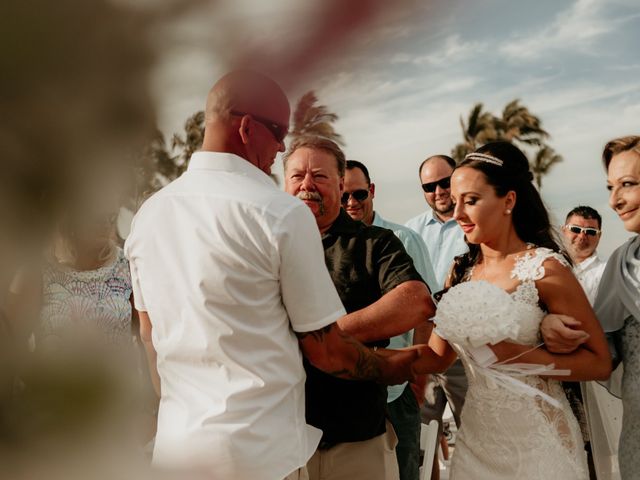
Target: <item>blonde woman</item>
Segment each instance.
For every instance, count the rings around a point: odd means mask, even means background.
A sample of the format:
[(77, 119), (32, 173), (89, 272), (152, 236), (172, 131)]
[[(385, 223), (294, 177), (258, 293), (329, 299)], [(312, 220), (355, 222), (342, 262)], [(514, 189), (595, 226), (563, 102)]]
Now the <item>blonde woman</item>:
[(640, 457), (638, 453), (640, 446), (640, 179), (640, 136), (628, 136), (612, 140), (605, 145), (602, 159), (607, 172), (607, 187), (610, 191), (609, 204), (621, 219), (626, 230), (636, 234), (616, 250), (609, 259), (601, 281), (594, 308), (599, 319), (610, 340), (615, 364), (621, 361), (624, 368), (620, 385), (610, 385), (610, 390), (622, 399), (623, 407), (622, 432), (620, 439), (618, 455), (621, 476), (622, 480), (637, 478), (640, 471)]
[[(132, 290), (129, 264), (115, 240), (115, 223), (118, 209), (110, 208), (86, 208), (64, 212), (57, 224), (51, 244), (46, 249), (43, 259), (33, 268), (24, 268), (12, 284), (10, 317), (17, 345), (24, 349), (34, 350), (37, 359), (52, 367), (52, 374), (83, 380), (83, 367), (94, 368), (99, 364), (115, 375), (114, 379), (124, 382), (128, 391), (126, 401), (133, 433), (140, 444), (146, 444), (153, 436), (155, 431), (157, 400), (153, 393), (147, 369), (135, 340), (139, 337), (137, 316), (132, 306)], [(110, 397), (104, 399), (105, 405), (109, 405)], [(25, 381), (26, 389), (31, 388), (29, 381)], [(114, 390), (113, 398), (119, 398)], [(97, 379), (94, 386), (101, 383)]]
[(11, 320), (18, 339), (24, 339), (33, 334), (31, 348), (40, 351), (65, 349), (70, 346), (77, 348), (82, 345), (74, 340), (90, 339), (107, 346), (129, 346), (133, 344), (135, 331), (132, 304), (132, 293), (129, 266), (121, 248), (114, 241), (116, 209), (79, 209), (64, 212), (57, 222), (53, 238), (40, 261), (22, 269), (16, 277), (11, 288)]

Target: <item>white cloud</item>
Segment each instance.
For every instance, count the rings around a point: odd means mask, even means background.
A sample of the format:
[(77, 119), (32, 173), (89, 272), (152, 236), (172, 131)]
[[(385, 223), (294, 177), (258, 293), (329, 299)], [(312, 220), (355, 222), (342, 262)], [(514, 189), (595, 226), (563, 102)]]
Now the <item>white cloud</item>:
[(576, 82), (576, 84), (561, 87), (555, 86), (550, 86), (544, 91), (540, 91), (527, 97), (529, 105), (535, 112), (542, 115), (570, 108), (579, 107), (584, 104), (592, 103), (621, 96), (625, 94), (634, 93), (640, 93), (640, 86), (637, 82), (617, 85), (603, 85), (588, 83)]
[[(376, 208), (389, 219), (402, 222), (425, 209), (415, 170), (422, 159), (434, 153), (447, 153), (460, 139), (458, 117), (468, 111), (473, 102), (472, 95), (482, 99), (489, 108), (496, 111), (517, 95), (534, 112), (542, 117), (546, 128), (552, 133), (552, 145), (566, 159), (545, 177), (542, 192), (556, 220), (561, 221), (566, 212), (580, 203), (592, 205), (603, 215), (606, 232), (600, 250), (604, 258), (628, 236), (607, 204), (607, 195), (604, 186), (604, 175), (599, 158), (602, 146), (611, 138), (630, 133), (640, 115), (640, 88), (634, 83), (605, 86), (591, 83), (558, 85), (554, 77), (532, 78), (504, 89), (491, 89), (491, 79), (468, 77), (469, 83), (465, 85), (466, 78), (453, 80), (452, 86), (441, 81), (449, 74), (445, 71), (436, 77), (432, 75), (412, 80), (367, 82), (360, 84), (357, 95), (347, 85), (355, 79), (351, 78), (346, 83), (338, 82), (342, 101), (328, 103), (343, 110), (337, 127), (347, 141), (347, 155), (366, 162), (377, 185)], [(461, 90), (451, 95), (446, 95), (446, 89), (456, 90), (458, 85)]]
[(405, 53), (399, 53), (393, 56), (391, 60), (392, 64), (410, 63), (416, 65), (427, 65), (436, 66), (451, 65), (479, 55), (486, 50), (487, 44), (483, 42), (470, 41), (468, 42), (462, 41), (459, 34), (454, 34), (447, 37), (443, 43), (436, 48), (433, 48), (433, 52), (423, 55), (412, 55)]
[[(459, 116), (466, 115), (474, 103), (481, 100), (489, 110), (497, 114), (508, 101), (517, 98), (543, 119), (544, 125), (552, 134), (551, 145), (566, 158), (543, 179), (543, 194), (557, 220), (578, 203), (592, 204), (603, 215), (605, 230), (601, 250), (605, 257), (628, 236), (607, 204), (604, 175), (599, 158), (604, 141), (637, 130), (640, 116), (640, 88), (634, 80), (639, 66), (630, 41), (635, 35), (629, 13), (639, 0), (578, 0), (565, 7), (549, 5), (551, 21), (535, 30), (538, 20), (523, 4), (521, 19), (499, 35), (480, 28), (482, 36), (474, 37), (472, 25), (482, 24), (483, 19), (500, 15), (502, 4), (510, 0), (495, 0), (482, 7), (454, 9), (449, 1), (443, 9), (456, 21), (425, 14), (422, 6), (411, 15), (403, 13), (365, 30), (331, 58), (332, 63), (320, 69), (291, 95), (292, 104), (304, 90), (315, 89), (321, 102), (341, 116), (335, 127), (347, 141), (346, 154), (367, 164), (377, 185), (375, 207), (388, 219), (403, 222), (426, 208), (417, 177), (417, 166), (427, 155), (448, 152), (461, 139)], [(164, 61), (158, 69), (154, 89), (166, 133), (180, 129), (187, 115), (200, 107), (210, 83), (225, 66), (226, 26), (218, 29), (211, 16), (194, 14), (162, 42)], [(301, 29), (291, 16), (277, 17), (293, 0), (278, 0), (274, 18), (262, 9), (243, 16), (247, 1), (243, 0), (242, 6), (216, 21), (223, 24), (232, 17), (244, 25), (255, 25), (257, 31), (241, 38), (276, 45), (295, 44)], [(590, 67), (583, 61), (579, 68), (565, 60), (567, 52), (599, 53)], [(621, 38), (620, 48), (600, 54), (614, 33)], [(497, 68), (487, 68), (487, 61), (509, 59)], [(293, 17), (310, 18), (297, 12)]]
[(640, 64), (624, 64), (622, 65), (615, 65), (607, 67), (608, 72), (609, 71), (616, 72), (621, 72), (625, 73), (630, 72), (636, 72), (640, 71)]
[(471, 75), (455, 76), (446, 71), (433, 71), (426, 75), (419, 74), (390, 76), (377, 73), (343, 72), (330, 76), (317, 91), (322, 104), (326, 104), (341, 117), (345, 117), (354, 109), (374, 110), (381, 114), (399, 115), (404, 118), (413, 116), (421, 111), (419, 107), (429, 105), (434, 102), (440, 103), (451, 102), (459, 103), (460, 98), (472, 95), (475, 88), (483, 81), (482, 77)]
[(578, 0), (567, 10), (559, 13), (552, 24), (535, 32), (528, 36), (515, 36), (508, 40), (506, 44), (501, 47), (500, 51), (512, 60), (533, 60), (549, 54), (556, 50), (568, 50), (579, 51), (583, 53), (589, 53), (594, 41), (600, 37), (616, 28), (617, 22), (607, 18), (603, 12), (607, 2), (603, 0)]

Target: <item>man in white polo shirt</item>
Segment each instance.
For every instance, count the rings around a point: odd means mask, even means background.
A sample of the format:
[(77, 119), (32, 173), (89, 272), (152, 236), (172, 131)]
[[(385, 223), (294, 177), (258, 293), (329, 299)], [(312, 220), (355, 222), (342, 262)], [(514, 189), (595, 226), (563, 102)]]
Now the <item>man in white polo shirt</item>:
[(226, 75), (213, 86), (207, 100), (203, 151), (193, 154), (186, 173), (149, 199), (138, 212), (125, 247), (131, 266), (136, 309), (140, 315), (142, 337), (161, 399), (153, 462), (157, 466), (202, 473), (218, 480), (263, 480), (307, 478), (304, 466), (318, 445), (322, 432), (305, 424), (304, 384), (305, 380), (301, 351), (318, 368), (342, 377), (400, 383), (406, 379), (416, 352), (373, 352), (346, 335), (333, 323), (346, 313), (326, 269), (320, 237), (313, 217), (304, 203), (277, 189), (268, 175), (278, 151), (283, 151), (290, 113), (287, 98), (275, 82), (255, 72), (239, 71)]
[(577, 206), (568, 213), (562, 229), (564, 245), (574, 264), (574, 272), (585, 292), (589, 301), (593, 305), (606, 263), (599, 258), (596, 250), (601, 237), (601, 217), (596, 210), (588, 206)]

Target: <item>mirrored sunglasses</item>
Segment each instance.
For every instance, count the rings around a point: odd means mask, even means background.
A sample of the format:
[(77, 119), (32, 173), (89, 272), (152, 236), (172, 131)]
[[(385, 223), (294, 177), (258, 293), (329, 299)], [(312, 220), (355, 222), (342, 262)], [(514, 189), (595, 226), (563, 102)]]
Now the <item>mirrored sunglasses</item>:
[(366, 189), (359, 189), (352, 192), (345, 192), (342, 194), (341, 201), (342, 204), (346, 204), (348, 201), (351, 195), (356, 201), (361, 202), (368, 198), (370, 192)]
[(282, 143), (284, 139), (288, 133), (288, 127), (277, 123), (267, 118), (263, 117), (257, 115), (252, 113), (239, 111), (235, 110), (231, 110), (230, 114), (238, 116), (242, 116), (247, 115), (253, 119), (260, 123), (268, 129), (279, 143)]
[(575, 234), (585, 233), (586, 235), (591, 236), (596, 236), (602, 231), (598, 229), (591, 227), (584, 227), (568, 224), (570, 225), (565, 225), (565, 228), (569, 230), (571, 232)]
[(421, 184), (423, 191), (427, 193), (431, 193), (435, 192), (437, 186), (443, 189), (450, 189), (450, 184), (451, 176), (440, 179), (438, 181)]

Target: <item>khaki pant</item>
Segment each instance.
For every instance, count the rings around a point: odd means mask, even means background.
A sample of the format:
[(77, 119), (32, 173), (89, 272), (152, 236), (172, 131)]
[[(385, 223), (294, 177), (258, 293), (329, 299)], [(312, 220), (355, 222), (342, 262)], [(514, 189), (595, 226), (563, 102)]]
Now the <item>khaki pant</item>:
[(309, 461), (307, 465), (310, 480), (399, 480), (399, 472), (395, 449), (397, 442), (396, 435), (391, 424), (387, 420), (386, 433), (369, 440), (358, 442), (348, 442), (339, 444), (327, 450), (317, 450)]
[(306, 467), (302, 467), (288, 475), (284, 480), (309, 480), (308, 472)]

